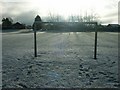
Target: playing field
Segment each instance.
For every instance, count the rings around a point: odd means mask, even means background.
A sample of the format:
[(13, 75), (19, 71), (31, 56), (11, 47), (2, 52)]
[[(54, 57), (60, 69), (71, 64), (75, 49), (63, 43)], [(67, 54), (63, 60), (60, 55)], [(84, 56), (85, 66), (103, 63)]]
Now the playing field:
[(37, 35), (37, 39), (38, 57), (34, 58), (34, 45), (33, 32), (25, 30), (19, 30), (21, 31), (11, 32), (3, 32), (2, 37), (2, 50), (3, 56), (2, 65), (3, 73), (2, 71), (3, 79), (3, 88), (30, 88), (53, 87), (51, 88), (58, 87), (80, 87), (80, 88), (84, 87), (88, 87), (92, 88), (97, 87), (109, 87), (107, 88), (114, 87), (118, 87), (118, 33), (108, 32), (98, 32), (98, 45), (97, 60), (93, 59), (94, 51), (94, 32), (78, 32), (56, 33), (38, 32)]

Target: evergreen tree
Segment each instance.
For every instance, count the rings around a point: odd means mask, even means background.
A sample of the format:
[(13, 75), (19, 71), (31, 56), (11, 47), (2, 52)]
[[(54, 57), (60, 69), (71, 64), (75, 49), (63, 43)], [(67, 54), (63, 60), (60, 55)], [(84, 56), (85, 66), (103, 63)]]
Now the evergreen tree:
[(9, 18), (3, 18), (2, 21), (2, 29), (11, 29), (12, 27), (12, 21), (9, 20)]

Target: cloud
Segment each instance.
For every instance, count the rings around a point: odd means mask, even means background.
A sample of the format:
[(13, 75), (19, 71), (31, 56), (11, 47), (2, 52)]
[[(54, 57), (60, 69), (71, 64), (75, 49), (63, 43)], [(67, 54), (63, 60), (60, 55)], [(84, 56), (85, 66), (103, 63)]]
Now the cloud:
[[(47, 11), (51, 11), (54, 15), (54, 13), (57, 13), (61, 15), (65, 16), (65, 17), (70, 15), (70, 13), (72, 13), (76, 15), (82, 12), (84, 13), (85, 12), (84, 9), (85, 9), (84, 6), (88, 8), (90, 8), (90, 6), (94, 6), (95, 13), (98, 13), (98, 16), (102, 17), (100, 18), (102, 22), (110, 23), (112, 22), (116, 22), (118, 21), (117, 16), (118, 18), (118, 9), (117, 11), (118, 5), (118, 0), (97, 0), (99, 1), (93, 0), (85, 0), (89, 2), (86, 3), (86, 2), (82, 0), (78, 1), (80, 0), (73, 1), (75, 0), (71, 0), (71, 5), (69, 1), (69, 5), (67, 0), (63, 1), (64, 0), (59, 1), (59, 3), (55, 0), (50, 0), (52, 1), (46, 0), (15, 0), (4, 0), (4, 1), (1, 6), (2, 8), (2, 16), (5, 17), (9, 17), (13, 18), (14, 21), (20, 21), (22, 23), (28, 24), (32, 24), (35, 16), (38, 14), (40, 14), (40, 16), (44, 16), (48, 14), (49, 12)], [(79, 1), (80, 3), (76, 2)], [(87, 10), (90, 11), (90, 9)], [(54, 1), (54, 4), (53, 2)]]
[(26, 2), (3, 2), (2, 5), (3, 9), (2, 7), (3, 15), (11, 14), (12, 15), (16, 15), (29, 10), (32, 9), (30, 7), (30, 3)]
[(36, 12), (34, 11), (30, 11), (22, 13), (14, 18), (14, 21), (18, 21), (22, 23), (24, 23), (30, 25), (32, 24), (36, 15)]
[(120, 25), (120, 2), (119, 0), (118, 9), (118, 22)]
[(118, 12), (116, 10), (115, 12), (111, 12), (105, 15), (104, 17), (106, 18), (107, 17), (108, 18), (118, 16)]
[(102, 22), (107, 24), (110, 23), (118, 23), (118, 9), (116, 8), (117, 9), (114, 8), (112, 9), (107, 9), (108, 11), (103, 12), (105, 13), (101, 13), (101, 20)]
[(35, 16), (37, 13), (34, 9), (33, 11), (30, 5), (30, 3), (26, 2), (5, 2), (3, 3), (2, 4), (2, 8), (3, 6), (2, 11), (2, 17), (11, 17), (12, 18), (14, 22), (19, 21), (22, 23), (28, 24), (32, 24), (32, 20), (33, 21)]
[(105, 7), (105, 8), (110, 9), (116, 8), (114, 9), (118, 8), (118, 4), (119, 0), (105, 0), (108, 2), (106, 6)]
[(117, 24), (118, 22), (118, 16), (114, 16), (112, 17), (103, 17), (102, 20), (102, 24), (106, 24), (113, 23)]
[(28, 0), (5, 0), (3, 1), (1, 2), (21, 2), (30, 1)]

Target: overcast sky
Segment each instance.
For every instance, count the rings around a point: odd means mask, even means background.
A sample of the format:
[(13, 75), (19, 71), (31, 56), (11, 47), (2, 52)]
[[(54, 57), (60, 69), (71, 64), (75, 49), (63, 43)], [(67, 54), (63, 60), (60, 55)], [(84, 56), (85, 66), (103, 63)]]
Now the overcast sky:
[(95, 13), (99, 16), (102, 23), (103, 24), (114, 23), (118, 23), (118, 4), (119, 0), (5, 0), (0, 3), (0, 9), (2, 8), (2, 11), (0, 10), (0, 15), (1, 13), (2, 17), (13, 17), (11, 18), (15, 21), (18, 21), (22, 23), (28, 24), (32, 24), (36, 15), (41, 15), (39, 16), (43, 17), (47, 16), (50, 12), (54, 14), (58, 14), (65, 17), (66, 18), (71, 15), (83, 15), (87, 12), (88, 14)]

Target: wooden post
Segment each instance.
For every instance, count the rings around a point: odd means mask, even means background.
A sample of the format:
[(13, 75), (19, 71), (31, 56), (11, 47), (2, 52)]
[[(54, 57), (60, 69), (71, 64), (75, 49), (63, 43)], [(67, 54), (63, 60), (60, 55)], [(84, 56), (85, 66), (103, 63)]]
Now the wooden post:
[(34, 30), (34, 56), (37, 57), (37, 47), (36, 34), (36, 30)]
[(34, 56), (37, 57), (37, 46), (36, 33), (38, 29), (39, 31), (42, 27), (41, 28), (41, 23), (42, 21), (40, 16), (38, 14), (35, 18), (35, 20), (33, 24), (34, 36)]
[(94, 54), (94, 59), (97, 59), (97, 31), (95, 31), (95, 41)]

